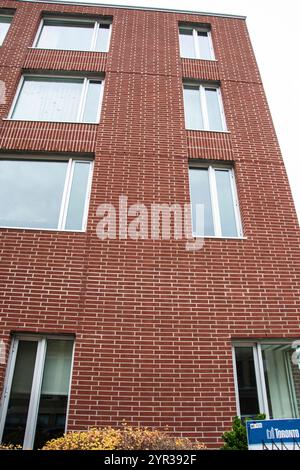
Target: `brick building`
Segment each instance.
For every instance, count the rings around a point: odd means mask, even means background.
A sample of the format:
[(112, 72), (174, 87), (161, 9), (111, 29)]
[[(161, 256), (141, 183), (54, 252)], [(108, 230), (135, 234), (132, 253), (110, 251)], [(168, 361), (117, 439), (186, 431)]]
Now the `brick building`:
[[(0, 78), (1, 82), (0, 125), (0, 265), (1, 349), (0, 380), (3, 391), (0, 430), (2, 441), (40, 447), (44, 441), (65, 431), (104, 425), (120, 425), (123, 419), (132, 424), (169, 428), (174, 434), (195, 437), (212, 447), (218, 447), (223, 430), (228, 429), (234, 414), (250, 416), (260, 411), (271, 417), (298, 417), (300, 408), (299, 336), (299, 232), (290, 189), (244, 18), (228, 15), (62, 3), (0, 0)], [(121, 224), (120, 195), (128, 206), (128, 224), (134, 219), (136, 202), (148, 208), (154, 203), (181, 207), (192, 202), (193, 235), (205, 244), (199, 249), (187, 249), (187, 239), (177, 237), (149, 236), (150, 226), (132, 237), (124, 224), (115, 237), (109, 230)], [(112, 204), (118, 209), (115, 220), (111, 222), (101, 204)], [(204, 209), (204, 225), (198, 224), (196, 206)], [(99, 237), (103, 220), (107, 220), (107, 239)]]

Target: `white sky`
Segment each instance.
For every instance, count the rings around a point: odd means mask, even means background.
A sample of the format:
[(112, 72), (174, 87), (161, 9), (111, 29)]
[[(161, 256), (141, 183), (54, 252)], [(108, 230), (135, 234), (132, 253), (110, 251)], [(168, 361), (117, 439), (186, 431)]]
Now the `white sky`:
[(299, 220), (300, 220), (300, 155), (298, 139), (299, 130), (300, 90), (299, 82), (300, 76), (300, 28), (299, 24), (300, 10), (300, 0), (287, 0), (283, 1), (275, 0), (188, 0), (183, 1), (175, 0), (119, 0), (113, 1), (81, 0), (81, 2), (90, 3), (112, 4), (190, 10), (203, 12), (230, 13), (247, 16), (247, 24), (263, 81), (277, 134), (291, 185)]

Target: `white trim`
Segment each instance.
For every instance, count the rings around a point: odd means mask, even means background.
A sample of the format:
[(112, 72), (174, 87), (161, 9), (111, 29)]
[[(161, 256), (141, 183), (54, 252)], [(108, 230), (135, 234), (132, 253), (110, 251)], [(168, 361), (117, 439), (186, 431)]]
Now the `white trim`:
[[(69, 415), (70, 405), (70, 400), (72, 384), (73, 371), (74, 367), (75, 350), (76, 344), (76, 340), (77, 339), (73, 338), (73, 345), (71, 362), (70, 373), (69, 382), (68, 393), (68, 397), (66, 410), (65, 427), (64, 432), (67, 433)], [(62, 339), (62, 337), (59, 338)]]
[(222, 234), (220, 216), (220, 210), (218, 200), (217, 184), (216, 183), (215, 170), (211, 164), (208, 168), (209, 185), (210, 191), (211, 204), (214, 229), (215, 236), (220, 237)]
[[(5, 120), (19, 121), (32, 122), (53, 122), (89, 124), (99, 124), (100, 118), (100, 112), (102, 104), (103, 95), (104, 77), (90, 77), (78, 75), (74, 75), (46, 74), (34, 74), (24, 73), (21, 77), (7, 117)], [(82, 89), (77, 112), (77, 116), (75, 121), (63, 121), (36, 119), (14, 119), (13, 115), (15, 111), (23, 86), (27, 78), (31, 78), (52, 79), (55, 83), (55, 78), (62, 79), (69, 81), (73, 79), (82, 80)], [(86, 98), (87, 90), (89, 82), (94, 82), (92, 81), (99, 82), (99, 86), (101, 87), (100, 91), (100, 95), (95, 122), (87, 122), (83, 121), (83, 117), (85, 109)]]
[(269, 419), (269, 411), (267, 395), (266, 391), (266, 387), (263, 362), (262, 358), (261, 347), (259, 342), (252, 347), (254, 359), (257, 390), (259, 404), (260, 412), (266, 414), (266, 418)]
[[(181, 58), (188, 59), (197, 60), (216, 61), (214, 51), (212, 37), (211, 32), (209, 28), (199, 26), (199, 27), (191, 25), (185, 24), (181, 25), (179, 21), (179, 28), (178, 26), (179, 36), (179, 42), (181, 33), (180, 30), (192, 31), (193, 45), (193, 49), (194, 57), (181, 56)], [(198, 32), (205, 33), (207, 34), (209, 49), (211, 57), (209, 58), (203, 58), (201, 54), (200, 42), (199, 39)]]
[[(190, 87), (194, 87), (195, 92), (198, 89), (200, 100), (200, 109), (202, 114), (203, 126), (202, 128), (196, 128), (188, 127), (185, 121), (185, 129), (188, 130), (204, 131), (215, 132), (227, 133), (228, 132), (222, 98), (220, 86), (219, 85), (205, 82), (197, 83), (186, 80), (183, 80), (183, 96), (184, 92), (185, 86)], [(208, 111), (206, 95), (206, 89), (216, 90), (217, 96), (218, 104), (221, 120), (222, 129), (213, 130), (213, 128), (210, 128)], [(183, 98), (184, 105), (185, 107), (185, 101)]]
[(92, 37), (90, 47), (90, 51), (95, 51), (95, 48), (98, 35), (99, 29), (99, 25), (98, 21), (95, 21), (94, 24), (94, 28)]
[[(221, 92), (221, 88), (219, 87), (217, 87), (217, 94), (219, 106), (220, 113), (221, 117), (222, 125), (222, 131), (227, 131), (227, 125), (226, 121), (225, 114)], [(208, 88), (207, 85), (206, 88)]]
[(112, 29), (112, 22), (111, 24), (110, 22), (109, 31), (107, 42), (107, 47), (106, 49), (108, 50), (104, 51), (104, 52), (108, 53), (110, 48), (111, 41)]
[[(48, 50), (66, 50), (86, 52), (101, 52), (106, 53), (109, 49), (111, 33), (111, 27), (112, 21), (105, 18), (101, 20), (101, 15), (98, 19), (93, 18), (81, 17), (72, 17), (54, 16), (45, 15), (41, 20), (34, 40), (31, 48), (35, 49)], [(89, 49), (65, 49), (46, 47), (42, 47), (38, 46), (44, 26), (48, 26), (46, 22), (61, 23), (79, 23), (94, 24), (92, 36)], [(99, 32), (101, 24), (109, 25), (108, 43), (106, 48), (107, 50), (100, 51), (96, 51), (95, 47), (96, 45)]]
[(77, 122), (82, 122), (84, 113), (84, 108), (85, 108), (87, 92), (88, 88), (88, 84), (89, 82), (87, 78), (85, 77), (83, 80), (83, 85), (81, 93), (81, 95), (78, 108), (77, 117)]
[(0, 442), (2, 442), (2, 438), (6, 419), (11, 390), (14, 373), (19, 341), (18, 338), (13, 338), (12, 341), (9, 354), (6, 371), (2, 396), (1, 401), (1, 408), (0, 413), (1, 411), (0, 422)]
[(32, 48), (38, 48), (37, 45), (37, 44), (40, 39), (40, 38), (44, 24), (44, 18), (41, 19), (43, 20), (41, 20), (36, 34), (34, 40), (32, 44)]
[(21, 75), (19, 83), (18, 83), (16, 91), (10, 108), (7, 119), (9, 120), (13, 120), (12, 116), (18, 101), (21, 91), (22, 90), (26, 75)]
[(82, 220), (82, 229), (83, 233), (87, 229), (88, 215), (90, 203), (91, 193), (92, 182), (92, 178), (94, 167), (94, 163), (95, 162), (91, 161), (89, 171), (88, 182), (87, 180), (86, 196)]
[(73, 174), (73, 161), (70, 157), (68, 164), (65, 177), (65, 181), (61, 203), (59, 218), (58, 223), (58, 230), (62, 230), (65, 225), (66, 215), (67, 213), (70, 194), (70, 191)]
[[(244, 347), (252, 347), (253, 355), (255, 370), (255, 376), (257, 393), (259, 405), (259, 412), (266, 414), (266, 419), (270, 419), (270, 412), (265, 377), (264, 364), (262, 352), (262, 345), (284, 345), (291, 346), (291, 339), (280, 339), (278, 340), (270, 338), (272, 339), (264, 339), (256, 341), (251, 341), (247, 340), (241, 341), (234, 341), (232, 345), (234, 353), (233, 360), (233, 366), (235, 370), (235, 380), (237, 380), (237, 372), (236, 363), (235, 348)], [(296, 403), (294, 386), (291, 373), (291, 364), (286, 357), (286, 365), (287, 379), (290, 396), (292, 403), (292, 409), (293, 415), (291, 418), (297, 417), (299, 413)], [(237, 408), (240, 416), (240, 409), (238, 387), (238, 383), (235, 381), (235, 388), (237, 384), (236, 394), (237, 404)]]
[(240, 404), (239, 393), (238, 380), (237, 371), (237, 367), (235, 350), (236, 346), (234, 345), (232, 345), (232, 355), (233, 367), (234, 385), (236, 401), (236, 408), (237, 416), (241, 416)]
[[(208, 174), (209, 188), (212, 213), (214, 231), (214, 235), (199, 235), (192, 231), (192, 237), (213, 238), (236, 239), (244, 239), (242, 229), (242, 224), (238, 207), (237, 192), (233, 192), (233, 186), (234, 170), (229, 164), (198, 162), (193, 163), (191, 160), (189, 163), (189, 170), (198, 169), (208, 169)], [(215, 171), (217, 170), (222, 170), (229, 173), (231, 194), (232, 196), (232, 203), (234, 211), (235, 224), (237, 235), (235, 236), (222, 236), (222, 230), (218, 194)], [(192, 205), (192, 195), (190, 190), (191, 207)]]
[(6, 371), (6, 377), (4, 385), (2, 414), (0, 424), (0, 442), (2, 442), (3, 432), (7, 415), (8, 404), (10, 397), (12, 382), (14, 374), (19, 341), (33, 341), (37, 343), (37, 347), (30, 396), (23, 443), (23, 449), (33, 449), (36, 432), (36, 427), (40, 401), (47, 346), (47, 341), (54, 339), (72, 341), (73, 346), (71, 363), (67, 405), (66, 410), (66, 424), (70, 397), (74, 357), (74, 351), (75, 337), (67, 335), (55, 335), (25, 334), (21, 333), (14, 336), (12, 342), (9, 359)]
[[(102, 108), (104, 92), (104, 87), (105, 81), (103, 78), (101, 81), (101, 86), (99, 100), (98, 108), (96, 118), (97, 123), (100, 123)], [(89, 80), (92, 81), (97, 81), (99, 80), (93, 79)], [(90, 124), (89, 122), (88, 124)], [(91, 124), (93, 124), (92, 122)]]
[(235, 218), (236, 222), (236, 228), (238, 236), (243, 237), (243, 230), (242, 223), (241, 214), (239, 206), (239, 201), (236, 182), (235, 179), (235, 175), (233, 169), (231, 168), (230, 172), (230, 176), (231, 190), (234, 209)]
[[(67, 162), (67, 167), (65, 177), (63, 193), (60, 205), (60, 209), (57, 226), (56, 228), (21, 227), (11, 226), (0, 226), (0, 229), (9, 229), (54, 231), (77, 232), (85, 232), (87, 227), (87, 220), (91, 190), (93, 167), (93, 160), (90, 158), (77, 158), (69, 157), (55, 158), (55, 155), (51, 156), (47, 156), (43, 159), (39, 156), (35, 155), (33, 159), (30, 155), (24, 155), (19, 159), (25, 161), (38, 160), (45, 162), (53, 161), (58, 162)], [(89, 164), (89, 173), (87, 182), (83, 209), (81, 229), (79, 230), (65, 229), (65, 227), (69, 205), (71, 191), (73, 179), (74, 170), (76, 162)], [(12, 154), (7, 155), (3, 154), (0, 158), (0, 160), (19, 160), (18, 156), (10, 155)]]
[(38, 340), (36, 356), (35, 364), (30, 396), (30, 400), (29, 404), (25, 431), (23, 443), (23, 449), (28, 450), (32, 449), (34, 445), (36, 425), (39, 407), (43, 375), (47, 343), (45, 338)]
[(206, 60), (216, 61), (216, 57), (214, 51), (212, 36), (211, 30), (210, 30), (206, 33), (208, 33), (209, 49), (210, 48), (211, 55), (211, 59), (203, 59)]

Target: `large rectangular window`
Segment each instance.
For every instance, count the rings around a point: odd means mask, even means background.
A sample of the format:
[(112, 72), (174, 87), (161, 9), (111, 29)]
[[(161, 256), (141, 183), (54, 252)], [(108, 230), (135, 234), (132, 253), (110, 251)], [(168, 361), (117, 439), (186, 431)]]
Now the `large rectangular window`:
[(0, 46), (2, 45), (9, 29), (12, 21), (12, 16), (3, 14), (0, 13)]
[[(189, 172), (190, 182), (190, 191), (192, 210), (192, 224), (194, 236), (231, 237), (242, 237), (242, 232), (234, 176), (232, 168), (224, 166), (201, 164), (195, 164), (195, 166), (190, 166)], [(199, 221), (198, 218), (204, 216), (204, 221)], [(199, 234), (199, 230), (204, 231)]]
[(22, 79), (13, 105), (9, 116), (11, 119), (18, 120), (46, 121), (53, 122), (72, 122), (95, 123), (99, 122), (103, 81), (102, 80), (78, 77), (71, 78), (67, 77), (35, 76), (25, 75)]
[(186, 26), (182, 25), (184, 26), (179, 26), (179, 33), (180, 53), (181, 57), (186, 58), (198, 59), (207, 60), (215, 60), (214, 54), (211, 35), (210, 31), (206, 28), (200, 27)]
[(184, 83), (183, 88), (185, 119), (186, 129), (197, 130), (226, 131), (226, 125), (220, 89), (218, 86), (214, 85), (206, 84)]
[(64, 18), (44, 18), (40, 27), (33, 47), (47, 49), (75, 50), (103, 52), (107, 52), (109, 48), (110, 35), (111, 31), (111, 22), (103, 20)]
[(41, 159), (14, 159), (0, 158), (0, 227), (48, 229), (84, 231), (86, 226), (89, 193), (90, 191), (92, 162), (84, 159), (55, 159), (51, 160)]
[(46, 441), (62, 435), (65, 431), (73, 349), (73, 340), (69, 338), (55, 337), (25, 336), (17, 336), (13, 339), (4, 394), (2, 412), (0, 424), (0, 439), (3, 444), (21, 445), (24, 449), (41, 448)]
[(238, 407), (238, 413), (244, 417), (250, 417), (260, 413), (266, 414), (268, 418), (274, 419), (293, 418), (299, 418), (300, 414), (300, 341), (293, 342), (279, 341), (274, 340), (250, 343), (240, 343), (234, 345), (234, 357), (236, 377), (236, 387)]

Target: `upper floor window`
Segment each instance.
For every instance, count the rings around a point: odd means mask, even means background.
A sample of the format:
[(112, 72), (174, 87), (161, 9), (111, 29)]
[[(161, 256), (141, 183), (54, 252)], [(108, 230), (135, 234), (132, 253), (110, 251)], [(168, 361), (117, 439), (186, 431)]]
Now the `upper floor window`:
[(34, 43), (34, 47), (46, 49), (75, 50), (105, 52), (109, 51), (109, 45), (111, 29), (111, 22), (104, 20), (84, 19), (62, 18), (43, 18), (41, 25)]
[(20, 120), (67, 122), (99, 123), (103, 81), (100, 79), (77, 77), (55, 76), (44, 76), (27, 75), (23, 76), (9, 116), (11, 119)]
[(291, 342), (274, 340), (270, 341), (252, 342), (242, 342), (234, 345), (235, 378), (236, 386), (238, 414), (244, 417), (252, 417), (260, 413), (266, 414), (268, 418), (276, 419), (291, 418), (299, 418), (300, 414), (300, 341)]
[(3, 43), (9, 28), (12, 21), (12, 16), (10, 15), (0, 14), (0, 47)]
[(226, 125), (220, 89), (217, 85), (206, 84), (184, 83), (183, 89), (184, 99), (185, 123), (187, 129), (197, 130), (226, 131)]
[(71, 368), (73, 351), (73, 338), (61, 337), (42, 337), (34, 335), (20, 335), (13, 338), (4, 392), (2, 411), (0, 423), (0, 442), (7, 444), (21, 445), (24, 449), (41, 448), (47, 440), (61, 436), (65, 431), (67, 409), (70, 385)]
[(187, 26), (183, 25), (179, 27), (180, 54), (184, 58), (211, 60), (215, 59), (212, 42), (211, 33), (207, 28), (203, 27), (199, 27)]
[(91, 182), (92, 161), (85, 159), (74, 159), (65, 157), (48, 159), (39, 157), (23, 159), (22, 158), (0, 158), (0, 226), (12, 228), (28, 228), (61, 230), (84, 231), (86, 227), (88, 204)]
[(192, 226), (194, 236), (229, 237), (242, 237), (242, 232), (237, 197), (233, 172), (232, 168), (222, 165), (195, 164), (191, 165), (189, 171), (192, 212)]

